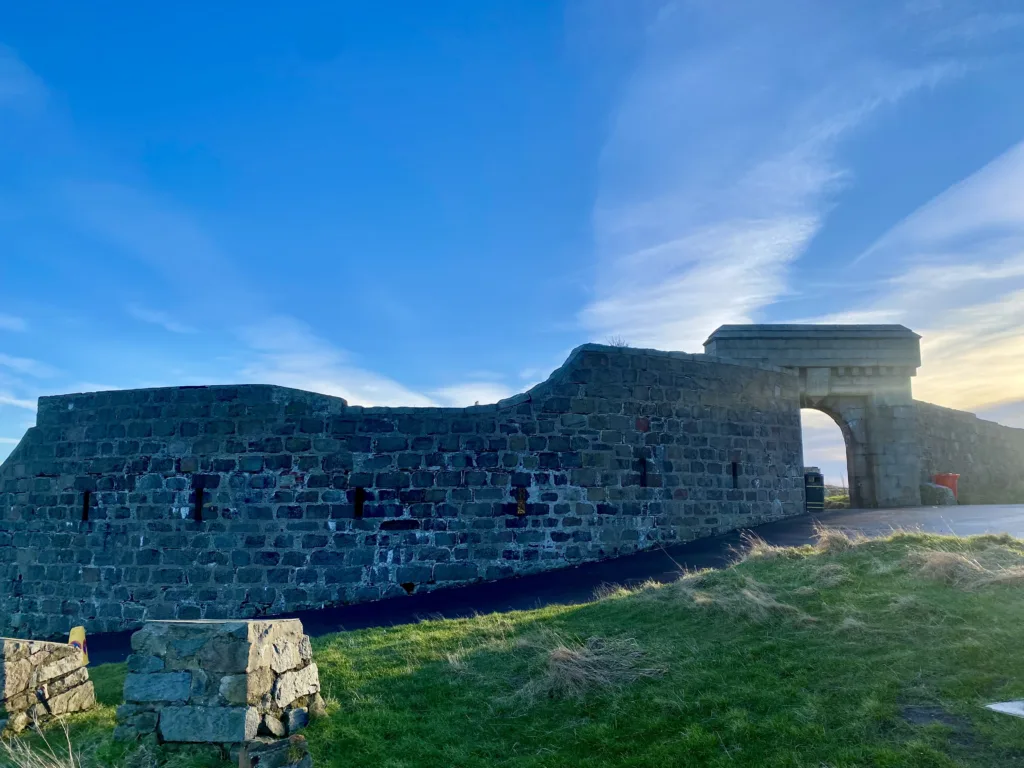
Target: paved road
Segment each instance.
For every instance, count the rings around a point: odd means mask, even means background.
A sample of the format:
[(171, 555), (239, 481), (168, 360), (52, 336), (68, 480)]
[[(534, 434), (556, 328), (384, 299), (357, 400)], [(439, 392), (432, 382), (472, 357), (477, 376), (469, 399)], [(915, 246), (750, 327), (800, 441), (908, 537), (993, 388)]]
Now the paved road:
[(821, 521), (829, 526), (859, 531), (866, 535), (875, 536), (891, 532), (896, 527), (935, 533), (949, 533), (964, 536), (986, 533), (1008, 533), (1019, 538), (1024, 538), (1024, 505), (977, 505), (971, 506), (937, 507), (922, 507), (891, 510), (853, 510), (827, 514)]
[[(630, 586), (649, 580), (668, 581), (676, 578), (681, 570), (723, 566), (734, 560), (741, 545), (740, 532), (732, 533), (597, 563), (586, 564), (557, 571), (362, 604), (287, 614), (301, 619), (307, 633), (315, 636), (337, 631), (414, 622), (426, 618), (456, 618), (482, 613), (529, 609), (550, 604), (572, 604), (591, 600), (596, 588), (606, 584)], [(753, 528), (758, 535), (775, 545), (793, 546), (811, 542), (816, 523), (875, 536), (902, 529), (962, 535), (1007, 532), (1024, 539), (1024, 505), (988, 506), (928, 507), (893, 510), (853, 510), (798, 517)], [(130, 653), (129, 632), (89, 635), (90, 660), (94, 663), (121, 661)]]

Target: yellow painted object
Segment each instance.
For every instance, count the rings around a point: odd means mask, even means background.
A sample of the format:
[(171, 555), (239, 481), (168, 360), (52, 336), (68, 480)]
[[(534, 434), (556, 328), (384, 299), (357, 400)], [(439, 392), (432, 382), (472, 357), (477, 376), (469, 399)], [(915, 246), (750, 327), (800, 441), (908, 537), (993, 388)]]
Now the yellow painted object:
[(89, 661), (85, 629), (83, 626), (78, 626), (71, 629), (68, 642), (71, 646), (79, 649), (82, 653), (84, 665), (88, 665)]

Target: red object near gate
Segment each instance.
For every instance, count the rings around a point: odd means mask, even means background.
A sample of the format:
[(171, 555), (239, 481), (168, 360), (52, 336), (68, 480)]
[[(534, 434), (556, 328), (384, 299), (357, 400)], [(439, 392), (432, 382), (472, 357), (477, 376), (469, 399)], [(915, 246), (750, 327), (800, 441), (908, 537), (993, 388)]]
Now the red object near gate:
[(933, 476), (933, 483), (944, 486), (952, 490), (954, 497), (958, 499), (958, 480), (961, 475), (954, 473), (940, 473)]

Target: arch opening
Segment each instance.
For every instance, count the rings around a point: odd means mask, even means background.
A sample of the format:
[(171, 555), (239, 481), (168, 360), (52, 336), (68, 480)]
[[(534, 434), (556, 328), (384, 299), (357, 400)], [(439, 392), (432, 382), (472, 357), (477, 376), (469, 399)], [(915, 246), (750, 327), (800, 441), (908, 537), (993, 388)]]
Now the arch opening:
[(805, 467), (817, 467), (823, 473), (826, 490), (826, 508), (850, 507), (852, 499), (851, 490), (852, 486), (850, 452), (851, 438), (849, 429), (843, 420), (823, 409), (815, 408), (802, 408), (800, 412), (803, 449), (803, 459)]

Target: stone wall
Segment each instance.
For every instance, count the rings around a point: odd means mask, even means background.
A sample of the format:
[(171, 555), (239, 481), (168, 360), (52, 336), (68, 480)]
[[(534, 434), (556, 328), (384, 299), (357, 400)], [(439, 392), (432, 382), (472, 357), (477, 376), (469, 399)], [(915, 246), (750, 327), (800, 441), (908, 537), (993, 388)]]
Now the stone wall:
[(959, 500), (960, 504), (1024, 503), (1024, 429), (1016, 429), (978, 418), (974, 414), (916, 401), (915, 408), (921, 459), (921, 481), (928, 482), (935, 473), (950, 472), (959, 474)]
[(94, 684), (90, 681), (82, 652), (69, 644), (31, 640), (0, 638), (0, 730), (5, 735), (20, 732), (33, 723), (44, 723), (53, 717), (83, 711), (95, 705)]
[(310, 642), (297, 619), (268, 621), (151, 621), (132, 636), (132, 650), (124, 685), (124, 702), (117, 710), (118, 725), (114, 737), (125, 741), (153, 735), (159, 742), (240, 744), (260, 737), (281, 738), (295, 734), (308, 723), (310, 706), (315, 711), (323, 709), (317, 667), (313, 662)]
[(78, 623), (95, 632), (138, 627), (146, 619), (246, 618), (379, 598), (556, 568), (718, 533), (803, 512), (798, 377), (767, 366), (736, 364), (707, 356), (585, 345), (544, 383), (499, 404), (461, 409), (352, 407), (342, 399), (274, 386), (212, 386), (105, 392), (41, 398), (36, 422), (0, 470), (0, 628), (53, 637)]

